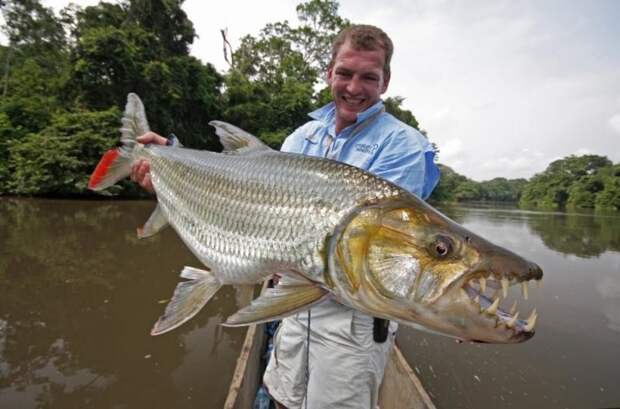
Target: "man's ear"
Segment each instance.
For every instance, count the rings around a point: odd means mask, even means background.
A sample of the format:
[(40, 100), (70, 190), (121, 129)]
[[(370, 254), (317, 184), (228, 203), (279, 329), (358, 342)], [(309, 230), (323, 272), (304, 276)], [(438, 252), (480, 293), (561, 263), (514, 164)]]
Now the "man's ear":
[(326, 78), (325, 78), (328, 85), (331, 86), (332, 78), (333, 80), (333, 65), (329, 64), (331, 65), (328, 65), (326, 73)]
[(385, 74), (384, 72), (384, 78), (383, 85), (381, 93), (382, 94), (386, 92), (389, 85), (390, 80), (391, 76), (390, 73)]

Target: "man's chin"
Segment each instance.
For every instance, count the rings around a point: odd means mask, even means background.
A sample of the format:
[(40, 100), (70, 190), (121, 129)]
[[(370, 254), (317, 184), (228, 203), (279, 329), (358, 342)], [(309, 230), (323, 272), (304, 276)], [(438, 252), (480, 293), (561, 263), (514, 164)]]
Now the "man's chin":
[(356, 108), (348, 107), (337, 107), (337, 114), (344, 122), (349, 123), (354, 123), (357, 119), (357, 115), (362, 112), (367, 108), (363, 107)]

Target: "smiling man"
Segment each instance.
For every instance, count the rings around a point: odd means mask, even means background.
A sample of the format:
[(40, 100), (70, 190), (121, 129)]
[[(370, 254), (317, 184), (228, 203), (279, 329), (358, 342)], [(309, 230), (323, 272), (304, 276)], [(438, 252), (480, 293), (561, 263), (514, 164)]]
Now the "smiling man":
[[(387, 90), (391, 76), (390, 65), (393, 49), (392, 41), (380, 28), (367, 25), (354, 25), (341, 32), (334, 41), (327, 76), (333, 99), (331, 103), (309, 114), (313, 120), (300, 127), (285, 140), (282, 151), (329, 158), (359, 167), (397, 184), (422, 198), (427, 198), (438, 181), (439, 173), (433, 161), (434, 153), (431, 144), (416, 130), (386, 113), (380, 97)], [(326, 301), (306, 312), (302, 312), (283, 320), (274, 340), (274, 349), (264, 377), (264, 382), (271, 396), (278, 402), (278, 406), (290, 409), (303, 408), (306, 399), (308, 408), (375, 408), (386, 362), (393, 344), (396, 325), (371, 317), (332, 301)]]

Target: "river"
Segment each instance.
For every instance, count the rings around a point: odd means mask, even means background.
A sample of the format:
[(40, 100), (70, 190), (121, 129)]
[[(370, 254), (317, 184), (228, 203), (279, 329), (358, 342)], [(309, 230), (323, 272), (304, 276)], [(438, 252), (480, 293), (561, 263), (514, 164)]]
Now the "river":
[[(153, 201), (79, 201), (0, 198), (0, 408), (221, 408), (246, 330), (220, 327), (219, 323), (236, 309), (234, 290), (224, 287), (198, 316), (174, 332), (153, 338), (149, 330), (166, 305), (183, 265), (201, 266), (170, 229), (148, 240), (137, 240), (134, 229), (144, 223), (153, 208)], [(456, 344), (453, 340), (401, 327), (397, 342), (439, 408), (592, 408), (619, 407), (620, 329), (620, 216), (523, 211), (506, 207), (469, 206), (441, 207), (444, 212), (468, 228), (539, 263), (545, 272), (542, 289), (531, 285), (529, 303), (539, 311), (536, 336), (530, 341), (517, 345)]]

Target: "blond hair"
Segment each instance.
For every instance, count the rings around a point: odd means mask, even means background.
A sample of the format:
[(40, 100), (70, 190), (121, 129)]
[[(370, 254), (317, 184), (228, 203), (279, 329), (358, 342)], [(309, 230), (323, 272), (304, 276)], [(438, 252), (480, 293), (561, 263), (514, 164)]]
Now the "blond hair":
[(370, 51), (383, 50), (385, 56), (383, 68), (384, 73), (388, 76), (390, 75), (390, 63), (393, 52), (393, 43), (387, 34), (378, 27), (370, 25), (351, 25), (343, 30), (337, 35), (332, 44), (331, 55), (331, 59), (329, 63), (329, 67), (333, 67), (337, 55), (341, 47), (345, 42), (349, 41), (352, 47), (357, 50)]

